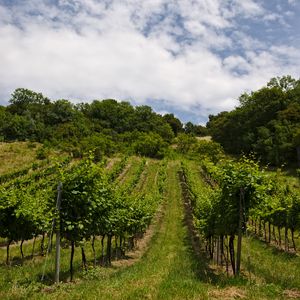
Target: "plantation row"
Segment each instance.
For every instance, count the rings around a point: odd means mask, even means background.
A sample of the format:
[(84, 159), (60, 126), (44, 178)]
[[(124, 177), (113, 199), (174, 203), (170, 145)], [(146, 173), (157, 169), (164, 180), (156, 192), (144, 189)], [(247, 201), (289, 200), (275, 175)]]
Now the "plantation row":
[[(216, 256), (217, 262), (226, 262), (227, 270), (230, 263), (234, 274), (239, 274), (240, 270), (242, 239), (243, 234), (255, 233), (259, 235), (264, 227), (266, 241), (271, 242), (272, 236), (281, 246), (281, 229), (284, 228), (285, 250), (289, 249), (289, 235), (295, 252), (296, 251), (295, 232), (300, 230), (300, 194), (298, 190), (285, 185), (274, 175), (269, 174), (259, 168), (258, 164), (248, 159), (244, 158), (236, 162), (226, 161), (216, 165), (209, 161), (203, 161), (201, 165), (196, 166), (189, 162), (182, 163), (182, 180), (187, 186), (186, 196), (189, 200), (192, 208), (196, 226), (206, 242), (206, 248), (212, 258)], [(238, 236), (237, 246), (235, 253), (234, 240)], [(274, 231), (278, 232), (277, 239)], [(266, 225), (268, 225), (268, 239)]]
[[(96, 264), (96, 256), (94, 243), (97, 236), (101, 236), (102, 246), (102, 256), (104, 260), (104, 247), (103, 242), (107, 241), (105, 262), (110, 265), (112, 254), (112, 240), (123, 255), (126, 247), (134, 245), (134, 239), (141, 236), (145, 231), (151, 220), (161, 200), (161, 195), (165, 178), (165, 161), (158, 162), (151, 162), (151, 168), (152, 176), (142, 180), (144, 187), (140, 187), (136, 193), (135, 188), (140, 181), (143, 174), (149, 169), (149, 162), (143, 159), (124, 158), (114, 164), (110, 170), (106, 170), (103, 164), (95, 163), (92, 156), (79, 162), (70, 164), (65, 162), (56, 165), (56, 172), (46, 172), (47, 176), (37, 176), (33, 174), (15, 178), (0, 187), (0, 229), (1, 237), (7, 239), (7, 261), (9, 265), (9, 246), (12, 241), (21, 241), (21, 255), (23, 242), (39, 235), (48, 236), (50, 241), (48, 245), (52, 243), (53, 230), (59, 229), (62, 239), (71, 245), (70, 270), (72, 280), (73, 272), (73, 259), (76, 246), (81, 245), (83, 265), (87, 264), (83, 246), (85, 241), (91, 240), (94, 254), (94, 260)], [(62, 198), (60, 211), (55, 210), (55, 203), (57, 195), (57, 182), (62, 182)], [(53, 219), (60, 220), (54, 224)]]

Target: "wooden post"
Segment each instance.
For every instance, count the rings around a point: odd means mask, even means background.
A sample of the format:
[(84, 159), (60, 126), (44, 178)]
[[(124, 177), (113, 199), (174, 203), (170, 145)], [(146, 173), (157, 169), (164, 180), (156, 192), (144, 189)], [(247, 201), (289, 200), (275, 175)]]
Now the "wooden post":
[(56, 224), (56, 247), (55, 266), (55, 283), (59, 283), (60, 265), (60, 215), (61, 199), (62, 189), (62, 185), (61, 181), (58, 185), (57, 192), (58, 190), (57, 198), (56, 209), (57, 217), (55, 222)]
[(242, 239), (242, 228), (243, 214), (242, 197), (244, 197), (243, 191), (242, 187), (240, 190), (239, 205), (239, 217), (238, 234), (237, 251), (236, 270), (236, 275), (239, 276), (240, 270), (241, 257)]

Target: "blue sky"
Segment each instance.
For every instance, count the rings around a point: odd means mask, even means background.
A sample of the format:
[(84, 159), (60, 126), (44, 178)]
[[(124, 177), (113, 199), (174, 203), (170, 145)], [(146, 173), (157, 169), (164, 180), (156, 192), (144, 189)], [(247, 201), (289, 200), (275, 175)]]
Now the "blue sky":
[(300, 75), (300, 0), (294, 0), (143, 0), (50, 0), (14, 1), (0, 0), (0, 104), (6, 105), (12, 92), (19, 87), (25, 87), (44, 94), (54, 100), (63, 98), (78, 102), (90, 102), (94, 99), (114, 98), (120, 100), (127, 100), (136, 105), (149, 104), (159, 113), (172, 112), (185, 122), (190, 121), (204, 125), (208, 115), (231, 109), (237, 105), (239, 95), (246, 91), (256, 90), (266, 84), (270, 78), (289, 74), (298, 79)]

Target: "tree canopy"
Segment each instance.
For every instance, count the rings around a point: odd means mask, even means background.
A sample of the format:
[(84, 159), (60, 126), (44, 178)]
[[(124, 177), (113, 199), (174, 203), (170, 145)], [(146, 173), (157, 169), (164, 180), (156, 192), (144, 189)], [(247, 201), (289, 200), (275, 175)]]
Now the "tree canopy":
[[(220, 143), (226, 151), (233, 154), (248, 153), (253, 152), (264, 162), (279, 166), (283, 164), (294, 164), (297, 160), (297, 150), (300, 146), (299, 136), (300, 128), (300, 81), (294, 79), (289, 76), (272, 78), (266, 86), (249, 94), (245, 93), (241, 95), (239, 99), (240, 105), (230, 112), (222, 112), (215, 116), (210, 115), (207, 127), (214, 140)], [(298, 157), (298, 164), (300, 161), (300, 157)]]

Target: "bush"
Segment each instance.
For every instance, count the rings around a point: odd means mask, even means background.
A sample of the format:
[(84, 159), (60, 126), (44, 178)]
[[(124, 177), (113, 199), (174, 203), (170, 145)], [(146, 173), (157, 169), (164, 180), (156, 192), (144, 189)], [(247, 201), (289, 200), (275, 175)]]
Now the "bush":
[(40, 160), (46, 159), (48, 155), (48, 150), (44, 147), (41, 148), (36, 151), (36, 158)]
[(167, 146), (167, 145), (159, 134), (151, 132), (149, 133), (140, 133), (136, 140), (132, 143), (132, 148), (135, 154), (143, 156), (146, 156), (154, 158), (161, 158), (164, 156)]

